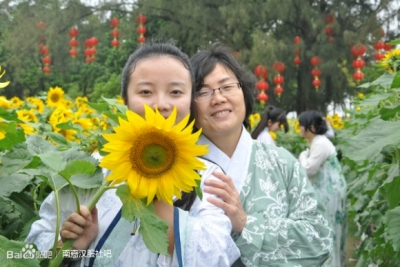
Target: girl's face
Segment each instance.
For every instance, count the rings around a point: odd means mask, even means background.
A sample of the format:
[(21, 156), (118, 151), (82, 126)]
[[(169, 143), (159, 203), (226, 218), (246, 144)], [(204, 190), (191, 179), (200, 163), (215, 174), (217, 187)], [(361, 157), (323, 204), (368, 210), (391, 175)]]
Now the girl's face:
[(189, 70), (178, 60), (169, 56), (155, 56), (143, 59), (138, 61), (130, 77), (130, 81), (127, 88), (127, 105), (129, 109), (144, 117), (144, 104), (148, 104), (154, 111), (157, 107), (159, 111), (166, 119), (170, 115), (174, 107), (177, 106), (177, 114), (176, 123), (180, 122), (190, 111), (192, 84)]
[(279, 121), (275, 122), (272, 122), (270, 119), (268, 122), (268, 127), (269, 131), (271, 131), (275, 132), (279, 130), (280, 129), (280, 125)]
[[(227, 137), (232, 135), (236, 136), (240, 136), (242, 129), (242, 124), (245, 117), (245, 105), (243, 92), (241, 89), (235, 88), (238, 92), (232, 95), (225, 96), (221, 94), (219, 90), (215, 90), (214, 93), (209, 100), (202, 102), (195, 102), (195, 110), (196, 126), (202, 128), (202, 132), (212, 141), (215, 137)], [(234, 73), (222, 65), (217, 63), (213, 71), (204, 78), (203, 87), (209, 89), (217, 89), (233, 83), (240, 83), (234, 74)]]
[(304, 126), (300, 126), (300, 135), (304, 138), (306, 138), (307, 132)]

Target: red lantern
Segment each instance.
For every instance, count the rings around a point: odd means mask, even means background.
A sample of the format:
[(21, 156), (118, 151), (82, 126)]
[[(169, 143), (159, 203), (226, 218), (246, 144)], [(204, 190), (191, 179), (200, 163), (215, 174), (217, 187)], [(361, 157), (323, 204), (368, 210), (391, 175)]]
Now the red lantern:
[(84, 54), (86, 57), (90, 57), (92, 55), (91, 52), (92, 52), (91, 49), (88, 48), (84, 50)]
[(365, 61), (360, 58), (356, 58), (358, 59), (354, 60), (352, 64), (355, 69), (362, 69), (365, 65)]
[(114, 17), (114, 19), (113, 17), (110, 21), (111, 26), (114, 28), (118, 26), (119, 24), (119, 19)]
[(319, 57), (315, 56), (311, 58), (311, 63), (313, 66), (317, 66), (321, 64), (321, 59), (320, 61)]
[(312, 69), (311, 73), (313, 77), (317, 77), (321, 76), (321, 70), (319, 69)]
[(111, 42), (111, 45), (115, 48), (119, 46), (119, 41), (117, 39), (113, 39)]
[(363, 72), (359, 71), (358, 71), (354, 73), (353, 76), (356, 81), (361, 81), (364, 77), (364, 76)]
[(381, 41), (377, 41), (379, 42), (376, 42), (373, 46), (375, 50), (379, 50), (384, 49), (385, 44)]
[(261, 91), (265, 91), (268, 90), (269, 86), (269, 85), (266, 81), (262, 80), (258, 81), (256, 84), (256, 88)]
[(70, 34), (68, 35), (72, 38), (75, 38), (78, 34), (79, 33), (77, 29), (73, 27), (73, 28), (70, 29), (68, 33)]
[(294, 39), (294, 41), (293, 41), (295, 45), (299, 44), (300, 43), (302, 39), (298, 36), (297, 35)]
[(284, 82), (284, 77), (280, 75), (278, 75), (273, 78), (273, 82), (278, 85), (283, 84)]
[(268, 76), (268, 72), (266, 67), (262, 65), (257, 65), (259, 66), (256, 66), (254, 70), (254, 74), (259, 78), (261, 78), (266, 79)]
[(260, 104), (264, 104), (268, 99), (268, 95), (263, 92), (262, 92), (258, 94), (257, 99), (262, 103)]
[(43, 59), (43, 63), (47, 65), (51, 64), (51, 58), (49, 57), (44, 57)]
[(379, 61), (383, 59), (385, 57), (384, 54), (380, 53), (378, 53), (374, 55), (375, 60)]
[(145, 24), (146, 22), (146, 17), (144, 15), (140, 14), (139, 15), (137, 18), (137, 23), (140, 24)]
[(333, 23), (334, 19), (334, 18), (333, 14), (328, 14), (325, 19), (325, 21), (328, 25), (329, 24)]
[(71, 57), (75, 58), (76, 57), (78, 53), (77, 50), (75, 50), (74, 48), (70, 50), (69, 53)]
[(275, 69), (280, 73), (284, 71), (285, 70), (285, 66), (284, 63), (280, 62), (276, 62), (273, 64), (273, 68)]
[(43, 56), (45, 56), (49, 54), (49, 50), (47, 46), (43, 45), (40, 51)]
[(112, 29), (110, 33), (110, 35), (114, 38), (115, 38), (119, 37), (120, 33), (121, 32), (117, 29)]
[(317, 78), (318, 79), (314, 79), (312, 82), (312, 84), (315, 88), (316, 86), (317, 91), (319, 89), (317, 88), (321, 85), (321, 81)]
[(358, 57), (363, 55), (366, 51), (366, 47), (363, 45), (361, 44), (357, 44), (359, 45), (354, 45), (351, 49), (351, 54), (352, 52), (353, 56)]
[(301, 64), (301, 59), (298, 57), (296, 57), (293, 61), (293, 63), (297, 66)]
[(40, 30), (41, 30), (45, 29), (47, 25), (43, 22), (41, 21), (37, 23), (36, 24), (36, 28)]
[(96, 37), (92, 37), (91, 39), (90, 37), (90, 42), (91, 46), (96, 46), (98, 43), (98, 39)]
[(384, 46), (384, 50), (387, 51), (391, 50), (393, 47), (394, 46), (387, 44), (389, 43), (385, 43)]
[(147, 33), (146, 32), (146, 28), (144, 26), (140, 26), (137, 28), (137, 32), (142, 35), (143, 34)]
[(140, 36), (139, 38), (138, 36), (138, 43), (141, 44), (145, 43), (146, 42), (146, 38), (144, 36)]
[(334, 40), (334, 39), (331, 35), (328, 39), (329, 42), (333, 42)]
[(46, 66), (43, 67), (43, 71), (45, 74), (49, 74), (51, 71), (50, 67)]
[(327, 26), (325, 29), (325, 34), (329, 36), (329, 35), (333, 35), (334, 31), (330, 26)]
[(78, 41), (75, 39), (71, 39), (69, 43), (71, 47), (77, 47), (78, 45)]
[(274, 90), (274, 91), (278, 96), (279, 97), (280, 97), (284, 90), (283, 89), (279, 84)]
[(86, 63), (91, 63), (92, 62), (92, 58), (90, 57), (88, 57), (85, 59)]
[(87, 47), (88, 47), (92, 46), (91, 41), (91, 39), (87, 39), (84, 41), (84, 45)]

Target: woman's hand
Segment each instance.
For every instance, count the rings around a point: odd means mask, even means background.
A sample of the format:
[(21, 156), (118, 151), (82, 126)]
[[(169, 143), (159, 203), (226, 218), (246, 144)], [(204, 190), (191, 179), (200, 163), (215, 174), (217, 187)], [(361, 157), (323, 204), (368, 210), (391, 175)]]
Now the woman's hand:
[(221, 180), (209, 179), (205, 180), (205, 185), (204, 192), (215, 195), (221, 199), (217, 199), (212, 197), (208, 197), (207, 201), (224, 210), (226, 215), (228, 216), (231, 221), (233, 231), (241, 233), (247, 221), (247, 215), (244, 210), (241, 203), (239, 195), (230, 177), (222, 173), (218, 172), (213, 172), (214, 176)]
[(60, 233), (61, 238), (63, 243), (67, 239), (75, 239), (72, 245), (74, 249), (79, 250), (86, 250), (89, 246), (91, 242), (95, 239), (98, 233), (98, 221), (97, 210), (95, 206), (91, 212), (86, 206), (81, 205), (80, 207), (81, 215), (75, 212), (70, 215), (62, 226)]

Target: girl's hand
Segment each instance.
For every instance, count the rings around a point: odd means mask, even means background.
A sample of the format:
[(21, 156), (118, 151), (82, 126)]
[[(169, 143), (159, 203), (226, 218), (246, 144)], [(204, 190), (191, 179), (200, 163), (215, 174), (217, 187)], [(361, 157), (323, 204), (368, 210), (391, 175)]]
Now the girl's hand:
[(206, 186), (203, 191), (215, 195), (221, 199), (217, 199), (212, 197), (208, 197), (207, 201), (224, 210), (226, 215), (228, 216), (231, 221), (233, 231), (241, 233), (247, 221), (247, 215), (244, 210), (241, 203), (239, 195), (230, 177), (222, 173), (218, 172), (213, 172), (214, 176), (221, 180), (212, 179), (208, 179), (204, 182)]
[(98, 233), (98, 221), (97, 210), (95, 206), (91, 212), (90, 212), (86, 206), (80, 206), (81, 215), (75, 212), (70, 215), (62, 226), (60, 233), (61, 238), (63, 243), (67, 239), (75, 239), (72, 245), (74, 249), (79, 250), (86, 250), (89, 246), (91, 242), (95, 239)]

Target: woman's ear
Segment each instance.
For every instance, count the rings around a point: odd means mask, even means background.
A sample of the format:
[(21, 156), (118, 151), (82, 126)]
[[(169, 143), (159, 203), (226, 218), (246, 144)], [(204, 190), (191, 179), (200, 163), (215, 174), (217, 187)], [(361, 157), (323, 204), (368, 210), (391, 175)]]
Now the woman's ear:
[(312, 126), (310, 128), (312, 133), (316, 133), (316, 129), (315, 129), (314, 125), (310, 125)]
[(269, 128), (271, 127), (273, 123), (272, 122), (270, 118), (267, 122), (268, 129)]

